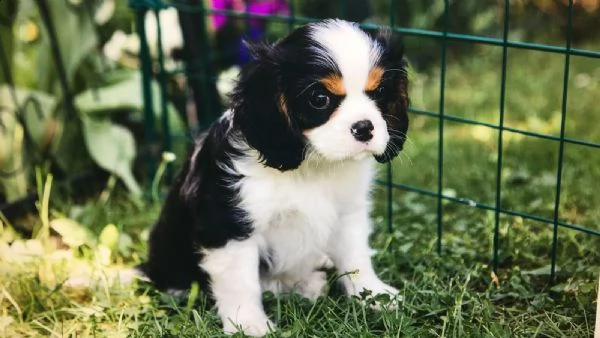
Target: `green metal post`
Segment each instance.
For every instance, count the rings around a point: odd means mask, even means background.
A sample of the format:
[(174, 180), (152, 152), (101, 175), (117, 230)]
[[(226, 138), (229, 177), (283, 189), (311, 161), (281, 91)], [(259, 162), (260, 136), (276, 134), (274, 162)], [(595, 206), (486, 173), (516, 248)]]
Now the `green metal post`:
[[(161, 111), (161, 118), (163, 141), (163, 151), (168, 152), (172, 151), (172, 137), (169, 120), (167, 96), (166, 90), (167, 74), (165, 67), (164, 55), (162, 39), (162, 32), (160, 18), (160, 10), (156, 9), (154, 12), (157, 23), (157, 46), (158, 54), (159, 76), (160, 99)], [(165, 174), (165, 181), (170, 183), (173, 173), (172, 166), (168, 165)]]
[[(443, 38), (441, 44), (441, 62), (440, 87), (439, 110), (438, 139), (438, 189), (437, 196), (438, 200), (437, 209), (437, 251), (440, 255), (442, 251), (443, 221), (443, 177), (444, 145), (444, 135), (445, 91), (446, 65), (447, 43), (447, 39)], [(448, 35), (449, 13), (449, 0), (444, 0), (444, 21), (443, 25), (444, 29), (443, 34)]]
[[(496, 184), (495, 211), (495, 217), (493, 241), (493, 269), (496, 273), (499, 265), (499, 239), (500, 219), (501, 197), (502, 177), (503, 155), (503, 140), (504, 130), (505, 108), (506, 80), (508, 53), (508, 48), (506, 44), (503, 44), (502, 49), (502, 64), (501, 69), (500, 100), (499, 119), (498, 130), (498, 140)], [(503, 36), (503, 41), (507, 41), (508, 37), (509, 19), (509, 2), (505, 0), (504, 11)]]
[(140, 69), (142, 77), (142, 93), (144, 101), (144, 109), (143, 109), (145, 125), (145, 142), (150, 150), (146, 155), (146, 162), (148, 167), (147, 174), (148, 179), (151, 180), (155, 173), (157, 168), (157, 159), (153, 151), (155, 144), (156, 137), (155, 126), (156, 126), (153, 108), (153, 99), (152, 92), (150, 87), (152, 79), (151, 75), (152, 71), (152, 62), (148, 44), (145, 26), (145, 16), (148, 9), (140, 6), (135, 8), (136, 26), (140, 44), (140, 60), (141, 64)]
[(565, 34), (566, 40), (566, 48), (564, 68), (563, 90), (561, 110), (560, 138), (559, 143), (559, 152), (557, 172), (557, 178), (553, 219), (553, 231), (551, 255), (551, 275), (550, 277), (553, 283), (556, 279), (557, 252), (558, 244), (558, 234), (560, 207), (560, 200), (562, 180), (562, 174), (564, 158), (564, 143), (567, 108), (568, 100), (567, 101), (568, 92), (570, 65), (570, 53), (572, 38), (572, 28), (573, 24), (572, 20), (573, 12), (573, 0), (570, 0), (568, 7), (568, 17), (567, 26)]

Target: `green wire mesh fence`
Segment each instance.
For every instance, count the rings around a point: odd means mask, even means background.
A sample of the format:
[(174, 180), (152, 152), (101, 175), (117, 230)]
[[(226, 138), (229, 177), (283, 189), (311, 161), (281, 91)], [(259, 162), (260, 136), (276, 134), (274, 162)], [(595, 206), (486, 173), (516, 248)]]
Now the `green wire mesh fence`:
[[(438, 140), (436, 189), (428, 189), (393, 180), (394, 164), (387, 165), (383, 178), (376, 181), (384, 188), (386, 199), (387, 228), (391, 231), (394, 223), (393, 194), (395, 190), (409, 191), (434, 198), (437, 202), (437, 252), (442, 253), (442, 239), (444, 235), (444, 211), (446, 202), (465, 205), (493, 213), (492, 265), (495, 271), (499, 265), (501, 216), (514, 216), (552, 226), (552, 236), (550, 246), (550, 279), (555, 280), (557, 268), (557, 249), (559, 241), (559, 230), (563, 229), (600, 237), (598, 228), (562, 221), (560, 215), (563, 169), (566, 145), (579, 145), (594, 150), (596, 155), (600, 157), (600, 143), (566, 136), (565, 128), (568, 118), (569, 73), (572, 56), (600, 59), (600, 51), (573, 48), (573, 0), (569, 1), (565, 21), (564, 46), (509, 40), (510, 1), (502, 2), (502, 36), (498, 38), (486, 36), (454, 33), (449, 31), (450, 0), (443, 0), (442, 31), (437, 31), (411, 28), (399, 26), (396, 17), (399, 1), (390, 0), (387, 26), (406, 37), (439, 40), (439, 106), (437, 112), (414, 107), (409, 111), (416, 116), (427, 116), (438, 120), (437, 136)], [(216, 58), (210, 47), (207, 29), (207, 18), (216, 15), (242, 19), (259, 19), (286, 24), (289, 32), (298, 25), (317, 19), (295, 15), (294, 1), (290, 1), (289, 15), (263, 15), (245, 11), (225, 10), (208, 8), (202, 0), (161, 1), (157, 0), (129, 0), (129, 4), (136, 14), (138, 32), (141, 44), (140, 54), (146, 122), (146, 143), (157, 143), (151, 95), (149, 84), (153, 65), (150, 55), (144, 23), (145, 14), (155, 15), (158, 21), (160, 11), (170, 8), (178, 10), (186, 51), (185, 73), (197, 106), (199, 124), (190, 129), (202, 129), (220, 114), (221, 106), (214, 94), (216, 77), (209, 64)], [(563, 80), (561, 84), (562, 92), (560, 111), (560, 128), (558, 136), (505, 125), (507, 86), (508, 52), (512, 49), (518, 49), (558, 54), (564, 57)], [(555, 176), (555, 194), (552, 217), (507, 208), (501, 203), (503, 190), (502, 172), (503, 164), (503, 149), (507, 132), (553, 142), (558, 151)], [(446, 78), (448, 66), (448, 44), (457, 42), (501, 47), (500, 82), (499, 86), (498, 119), (496, 123), (492, 123), (450, 114), (445, 109), (447, 85)], [(447, 123), (456, 123), (487, 128), (497, 132), (495, 195), (493, 203), (484, 203), (474, 199), (457, 197), (444, 192), (444, 181), (445, 131)], [(167, 151), (172, 149), (174, 136), (168, 133), (169, 125), (166, 109), (165, 78), (168, 74), (165, 68), (159, 22), (157, 26), (158, 64), (158, 75), (161, 85), (162, 118), (161, 125), (165, 132), (161, 147)], [(337, 1), (337, 17), (345, 18), (348, 1)], [(365, 29), (379, 29), (381, 24), (363, 23)], [(156, 159), (149, 156), (148, 160), (151, 167), (155, 165)]]

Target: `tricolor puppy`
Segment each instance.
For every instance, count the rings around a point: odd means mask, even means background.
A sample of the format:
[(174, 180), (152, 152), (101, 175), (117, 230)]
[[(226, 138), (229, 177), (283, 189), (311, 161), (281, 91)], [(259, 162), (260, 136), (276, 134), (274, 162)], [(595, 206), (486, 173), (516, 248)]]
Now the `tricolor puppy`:
[(333, 264), (342, 276), (341, 281), (348, 294), (356, 295), (366, 289), (374, 294), (385, 293), (395, 294), (399, 291), (380, 280), (373, 269), (368, 239), (371, 232), (370, 211), (370, 192), (376, 164), (390, 161), (402, 150), (408, 126), (408, 84), (401, 46), (392, 46), (388, 33), (368, 34), (353, 23), (330, 19), (303, 26), (276, 43), (250, 46), (255, 59), (242, 70), (232, 97), (232, 105), (197, 142), (197, 146), (174, 183), (149, 239), (149, 258), (143, 265), (144, 273), (161, 289), (187, 289), (192, 281), (198, 281), (202, 289), (207, 290), (214, 301), (225, 332), (232, 333), (240, 329), (250, 335), (263, 335), (273, 327), (263, 309), (261, 294), (268, 289), (276, 294), (296, 292), (312, 299), (320, 296), (326, 283), (324, 272), (316, 270), (326, 261)]

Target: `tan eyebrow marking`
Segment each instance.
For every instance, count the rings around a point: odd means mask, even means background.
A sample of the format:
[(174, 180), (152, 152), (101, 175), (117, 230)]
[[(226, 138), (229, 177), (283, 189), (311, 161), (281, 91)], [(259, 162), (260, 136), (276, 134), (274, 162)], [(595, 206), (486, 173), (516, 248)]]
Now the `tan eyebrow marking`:
[(334, 74), (323, 78), (318, 81), (323, 84), (327, 90), (336, 95), (342, 96), (346, 94), (346, 91), (343, 82), (342, 77), (338, 75)]
[(370, 71), (368, 75), (367, 81), (364, 87), (365, 91), (371, 91), (376, 89), (379, 85), (383, 76), (384, 72), (383, 68), (379, 67), (375, 67), (370, 70)]

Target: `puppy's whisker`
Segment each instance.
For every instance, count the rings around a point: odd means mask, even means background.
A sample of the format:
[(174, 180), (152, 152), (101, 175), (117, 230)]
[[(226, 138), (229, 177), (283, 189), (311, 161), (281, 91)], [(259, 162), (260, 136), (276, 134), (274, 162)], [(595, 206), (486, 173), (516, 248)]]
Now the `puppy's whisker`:
[(405, 142), (405, 144), (410, 145), (414, 145), (414, 141), (406, 135), (406, 133), (399, 132), (397, 131), (389, 130), (389, 135), (392, 136), (396, 137), (403, 138)]
[(409, 162), (410, 166), (414, 166), (414, 165), (410, 156), (405, 152), (401, 152), (400, 154), (406, 158)]
[(397, 134), (397, 135), (401, 135), (402, 136), (407, 137), (407, 136), (406, 132), (400, 131), (391, 127), (388, 127), (388, 130)]

